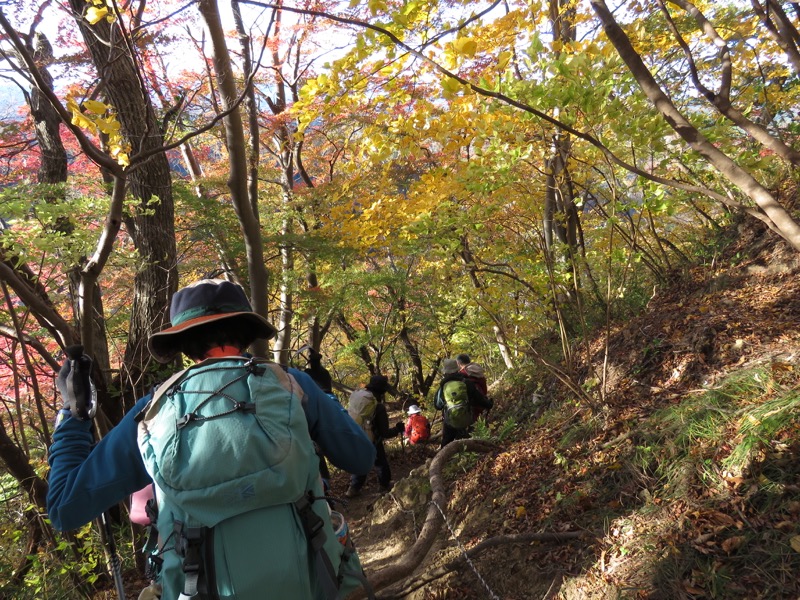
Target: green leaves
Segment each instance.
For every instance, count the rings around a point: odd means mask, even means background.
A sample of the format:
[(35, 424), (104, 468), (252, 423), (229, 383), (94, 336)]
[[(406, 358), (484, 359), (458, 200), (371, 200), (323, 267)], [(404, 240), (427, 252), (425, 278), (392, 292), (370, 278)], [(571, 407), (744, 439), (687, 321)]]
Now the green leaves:
[(374, 16), (378, 14), (386, 11), (388, 7), (386, 1), (387, 0), (368, 0), (367, 3), (370, 13)]

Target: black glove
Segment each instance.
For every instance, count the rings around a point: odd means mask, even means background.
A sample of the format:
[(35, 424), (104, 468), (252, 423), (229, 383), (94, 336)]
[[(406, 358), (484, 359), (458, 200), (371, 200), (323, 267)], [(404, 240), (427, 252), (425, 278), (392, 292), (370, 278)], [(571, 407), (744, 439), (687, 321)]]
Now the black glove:
[(56, 383), (64, 404), (64, 408), (69, 410), (72, 416), (80, 420), (86, 420), (94, 417), (96, 410), (96, 392), (90, 377), (92, 365), (92, 359), (87, 355), (83, 353), (83, 347), (79, 345), (66, 347), (67, 358), (63, 363), (58, 375)]
[(397, 422), (395, 426), (395, 431), (396, 429), (397, 433), (402, 433), (405, 431), (405, 427), (404, 423), (400, 422)]

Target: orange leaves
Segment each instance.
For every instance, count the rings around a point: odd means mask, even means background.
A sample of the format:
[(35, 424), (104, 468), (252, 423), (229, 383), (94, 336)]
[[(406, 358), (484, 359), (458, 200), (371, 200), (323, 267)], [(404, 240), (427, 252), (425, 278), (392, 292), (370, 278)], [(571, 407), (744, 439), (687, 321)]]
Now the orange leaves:
[(745, 536), (736, 536), (725, 539), (721, 544), (721, 549), (727, 554), (731, 554), (738, 549), (744, 545), (745, 540)]
[(696, 521), (694, 526), (706, 532), (699, 535), (692, 541), (692, 545), (695, 549), (704, 554), (714, 554), (720, 551), (729, 555), (737, 551), (745, 545), (746, 537), (738, 535), (725, 536), (725, 533), (732, 529), (739, 530), (745, 529), (745, 524), (740, 520), (720, 511), (698, 511), (691, 512), (690, 516)]

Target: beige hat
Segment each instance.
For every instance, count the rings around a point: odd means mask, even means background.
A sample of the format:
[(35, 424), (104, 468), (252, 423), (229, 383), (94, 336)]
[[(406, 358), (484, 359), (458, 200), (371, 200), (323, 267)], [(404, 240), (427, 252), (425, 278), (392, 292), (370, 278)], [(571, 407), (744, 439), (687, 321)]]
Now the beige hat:
[(443, 360), (442, 367), (442, 374), (445, 375), (457, 373), (459, 371), (459, 367), (457, 361), (453, 359), (448, 358)]

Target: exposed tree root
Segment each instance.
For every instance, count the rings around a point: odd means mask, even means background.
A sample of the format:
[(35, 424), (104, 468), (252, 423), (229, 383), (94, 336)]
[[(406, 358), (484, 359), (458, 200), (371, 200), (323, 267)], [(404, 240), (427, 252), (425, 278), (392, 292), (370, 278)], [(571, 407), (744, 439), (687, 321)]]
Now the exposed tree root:
[[(563, 533), (531, 533), (497, 536), (483, 541), (466, 552), (467, 557), (471, 559), (476, 558), (491, 548), (503, 545), (518, 544), (526, 544), (534, 542), (561, 543), (592, 536), (586, 532), (567, 532)], [(380, 600), (399, 600), (406, 597), (410, 593), (427, 585), (464, 565), (466, 558), (462, 553), (448, 563), (427, 571), (411, 580), (407, 579), (402, 586), (379, 596)], [(533, 550), (548, 551), (549, 547), (533, 548)]]
[[(423, 562), (442, 526), (442, 520), (436, 505), (446, 506), (446, 496), (444, 479), (442, 473), (442, 468), (451, 457), (461, 451), (489, 452), (498, 448), (494, 445), (484, 441), (467, 439), (452, 442), (437, 452), (430, 465), (430, 480), (432, 491), (432, 500), (429, 506), (420, 534), (412, 547), (397, 561), (374, 574), (369, 575), (369, 581), (374, 591), (378, 591), (398, 582), (407, 577)], [(349, 600), (357, 600), (365, 597), (363, 590), (358, 590), (349, 596)]]
[[(392, 600), (403, 596), (441, 577), (463, 565), (466, 559), (463, 554), (448, 563), (430, 571), (412, 580), (408, 579), (426, 558), (443, 524), (442, 517), (437, 506), (444, 508), (447, 504), (446, 489), (442, 470), (447, 461), (460, 451), (489, 452), (496, 450), (497, 446), (485, 441), (468, 439), (454, 441), (437, 452), (430, 465), (429, 474), (432, 492), (432, 496), (421, 531), (413, 546), (407, 550), (399, 560), (375, 573), (370, 575), (369, 580), (373, 590), (377, 592), (399, 583), (402, 588), (379, 596), (383, 600)], [(483, 541), (468, 551), (467, 556), (473, 559), (492, 547), (513, 544), (528, 544), (534, 542), (561, 543), (592, 536), (589, 532), (566, 532), (562, 533), (530, 533), (496, 536)], [(366, 597), (362, 589), (350, 595), (349, 600), (358, 600)]]

